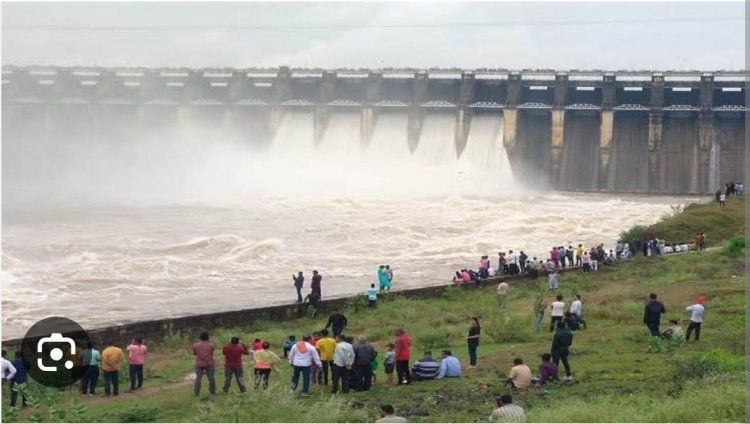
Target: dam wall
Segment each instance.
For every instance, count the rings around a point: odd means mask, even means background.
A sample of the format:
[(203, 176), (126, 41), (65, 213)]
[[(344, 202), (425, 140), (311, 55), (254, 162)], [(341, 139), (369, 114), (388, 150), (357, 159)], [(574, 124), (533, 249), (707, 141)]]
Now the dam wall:
[[(200, 332), (213, 330), (219, 328), (234, 328), (253, 325), (260, 322), (283, 321), (306, 317), (305, 304), (291, 303), (258, 308), (229, 311), (128, 323), (94, 329), (86, 329), (91, 339), (100, 345), (109, 339), (120, 345), (128, 345), (136, 336), (152, 342), (163, 340), (168, 337), (176, 335), (196, 338)], [(336, 310), (342, 310), (353, 303), (359, 303), (362, 308), (366, 307), (364, 295), (357, 297), (338, 297), (321, 301), (315, 323), (309, 322), (301, 324), (298, 332), (309, 332), (323, 325), (330, 313)], [(379, 299), (400, 297), (413, 298), (439, 298), (452, 284), (445, 285), (399, 290), (380, 295)], [(489, 291), (491, 295), (496, 295), (496, 287), (500, 280), (517, 284), (536, 284), (537, 280), (516, 276), (506, 276), (503, 278), (493, 277), (483, 281), (480, 289)], [(3, 349), (21, 346), (22, 339), (9, 339), (2, 341)], [(460, 288), (469, 290), (476, 289), (476, 285), (472, 284)]]
[[(427, 166), (460, 160), (468, 145), (474, 117), (481, 117), (481, 127), (492, 127), (486, 117), (494, 117), (502, 133), (491, 163), (501, 163), (494, 156), (506, 158), (516, 180), (534, 188), (581, 191), (686, 194), (711, 193), (728, 181), (743, 181), (747, 72), (687, 72), (510, 70), (402, 70), (232, 69), (65, 68), (3, 66), (2, 75), (3, 134), (6, 144), (33, 142), (27, 139), (44, 136), (94, 137), (93, 132), (116, 143), (136, 136), (135, 129), (159, 132), (172, 125), (189, 126), (198, 135), (237, 139), (259, 151), (270, 150), (281, 132), (298, 131), (290, 128), (290, 123), (312, 119), (312, 148), (329, 150), (332, 139), (351, 138), (352, 150), (369, 149), (374, 139), (380, 150), (386, 136), (378, 133), (388, 126), (388, 138), (394, 137)], [(402, 126), (401, 134), (394, 134), (393, 124)], [(378, 125), (382, 118), (390, 125)]]

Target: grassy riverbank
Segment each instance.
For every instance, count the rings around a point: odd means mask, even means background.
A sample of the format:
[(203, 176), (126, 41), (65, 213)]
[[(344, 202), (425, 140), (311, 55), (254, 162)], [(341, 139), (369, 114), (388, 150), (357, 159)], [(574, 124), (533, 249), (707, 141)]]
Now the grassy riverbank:
[[(632, 261), (585, 276), (576, 271), (562, 275), (559, 292), (568, 300), (577, 292), (583, 296), (589, 329), (575, 333), (571, 359), (575, 382), (551, 386), (546, 397), (534, 388), (515, 397), (527, 411), (530, 422), (631, 421), (674, 422), (744, 421), (744, 327), (745, 323), (744, 256), (723, 248), (709, 251), (648, 258), (638, 256)], [(519, 355), (535, 369), (541, 354), (549, 349), (551, 337), (547, 330), (534, 331), (532, 324), (533, 299), (541, 292), (550, 300), (544, 279), (513, 284), (506, 300), (500, 304), (492, 286), (481, 290), (451, 289), (440, 299), (381, 298), (378, 310), (367, 310), (362, 299), (352, 302), (346, 312), (350, 321), (349, 334), (366, 334), (381, 352), (397, 327), (403, 327), (412, 336), (414, 361), (424, 349), (451, 348), (465, 365), (467, 357), (464, 341), (470, 316), (479, 316), (483, 326), (478, 369), (466, 372), (460, 380), (425, 382), (399, 387), (387, 387), (381, 365), (377, 382), (371, 391), (331, 397), (327, 389), (313, 386), (312, 398), (300, 399), (286, 392), (290, 374), (286, 365), (273, 374), (271, 390), (195, 398), (185, 376), (192, 371), (192, 359), (186, 350), (193, 338), (176, 336), (152, 347), (146, 367), (146, 390), (112, 399), (80, 397), (74, 393), (30, 388), (40, 405), (17, 414), (3, 406), (4, 419), (14, 418), (26, 421), (224, 421), (337, 422), (374, 420), (378, 404), (393, 403), (398, 413), (413, 421), (438, 422), (476, 422), (488, 419), (496, 395), (507, 392), (500, 381)], [(651, 227), (655, 233), (668, 241), (685, 231), (684, 241), (697, 231), (705, 231), (712, 246), (721, 245), (744, 229), (744, 206), (738, 199), (732, 199), (723, 211), (712, 205), (694, 206)], [(700, 342), (677, 346), (651, 342), (641, 322), (643, 304), (649, 292), (657, 292), (668, 310), (663, 320), (678, 319), (686, 326), (688, 316), (684, 309), (699, 295), (707, 296), (706, 315)], [(208, 329), (218, 345), (237, 335), (247, 342), (257, 337), (273, 342), (276, 351), (288, 334), (300, 335), (324, 327), (325, 317), (284, 322), (261, 322), (229, 329)], [(125, 367), (120, 378), (128, 385)], [(224, 383), (220, 371), (216, 383)]]

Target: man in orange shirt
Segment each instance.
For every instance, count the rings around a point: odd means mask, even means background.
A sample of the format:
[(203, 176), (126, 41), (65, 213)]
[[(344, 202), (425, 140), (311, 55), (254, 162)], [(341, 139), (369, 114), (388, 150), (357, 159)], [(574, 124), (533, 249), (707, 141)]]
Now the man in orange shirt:
[(119, 391), (119, 368), (124, 356), (122, 349), (116, 347), (112, 341), (109, 341), (105, 343), (106, 348), (102, 351), (102, 366), (105, 388), (105, 396), (110, 396), (110, 394), (118, 397)]
[(315, 345), (318, 350), (322, 364), (322, 372), (318, 373), (318, 385), (328, 385), (329, 371), (330, 369), (332, 372), (332, 367), (336, 345), (336, 340), (329, 336), (328, 330), (322, 330), (320, 333), (322, 338), (317, 341)]

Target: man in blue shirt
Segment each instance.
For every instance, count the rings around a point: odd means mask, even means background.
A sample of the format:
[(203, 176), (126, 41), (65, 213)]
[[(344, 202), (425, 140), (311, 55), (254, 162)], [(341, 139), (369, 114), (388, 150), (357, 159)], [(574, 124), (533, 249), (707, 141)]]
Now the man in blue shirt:
[(440, 364), (439, 375), (438, 373), (437, 379), (457, 377), (461, 377), (461, 368), (460, 361), (456, 357), (452, 356), (452, 352), (449, 350), (442, 350), (443, 358)]
[(368, 307), (372, 308), (376, 308), (377, 298), (378, 292), (379, 292), (374, 283), (372, 283), (366, 293), (367, 297), (368, 305)]

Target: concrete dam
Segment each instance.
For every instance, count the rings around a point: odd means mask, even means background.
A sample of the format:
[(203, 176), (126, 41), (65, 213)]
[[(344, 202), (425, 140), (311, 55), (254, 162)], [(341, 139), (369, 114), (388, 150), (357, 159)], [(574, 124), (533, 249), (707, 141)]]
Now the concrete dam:
[[(506, 167), (516, 180), (534, 188), (579, 191), (686, 194), (711, 193), (728, 181), (744, 181), (746, 72), (697, 72), (444, 70), (316, 70), (282, 68), (259, 70), (218, 69), (66, 68), (4, 66), (2, 71), (3, 153), (37, 137), (94, 134), (115, 144), (136, 136), (134, 130), (156, 132), (177, 122), (217, 129), (262, 151), (282, 148), (282, 142), (301, 155), (315, 151), (327, 154), (359, 154), (363, 152), (386, 159), (391, 155), (407, 155), (424, 164), (465, 163), (469, 166)], [(3, 165), (12, 174), (14, 164), (7, 158)]]

